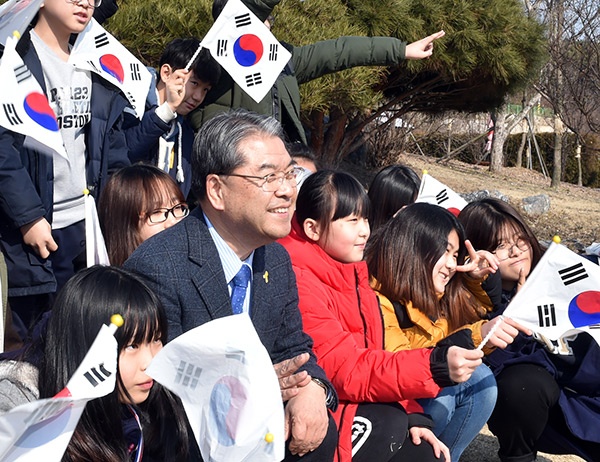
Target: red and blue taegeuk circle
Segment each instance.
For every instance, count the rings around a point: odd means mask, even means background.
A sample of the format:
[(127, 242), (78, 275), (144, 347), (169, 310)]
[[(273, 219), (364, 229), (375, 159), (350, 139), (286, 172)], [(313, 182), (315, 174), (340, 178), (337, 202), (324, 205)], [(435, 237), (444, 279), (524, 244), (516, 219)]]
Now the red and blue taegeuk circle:
[(233, 53), (237, 63), (244, 67), (249, 67), (258, 63), (262, 57), (264, 49), (261, 39), (255, 35), (251, 34), (244, 34), (235, 41), (233, 49)]
[(216, 437), (221, 445), (226, 446), (231, 446), (235, 444), (236, 434), (241, 411), (244, 407), (247, 400), (248, 395), (247, 391), (241, 382), (236, 378), (232, 376), (224, 376), (216, 382), (211, 393), (210, 400), (211, 416), (210, 414), (211, 426), (211, 434)]
[(596, 291), (585, 291), (575, 296), (569, 304), (568, 313), (569, 319), (574, 327), (581, 327), (590, 325), (600, 323), (600, 292)]
[(123, 83), (124, 79), (124, 72), (123, 67), (118, 57), (114, 55), (110, 54), (104, 54), (99, 60), (101, 68), (107, 73), (115, 78), (119, 83)]
[(35, 122), (46, 129), (55, 132), (59, 130), (58, 124), (54, 113), (49, 104), (46, 96), (37, 92), (31, 92), (25, 98), (23, 104), (24, 109), (28, 116)]

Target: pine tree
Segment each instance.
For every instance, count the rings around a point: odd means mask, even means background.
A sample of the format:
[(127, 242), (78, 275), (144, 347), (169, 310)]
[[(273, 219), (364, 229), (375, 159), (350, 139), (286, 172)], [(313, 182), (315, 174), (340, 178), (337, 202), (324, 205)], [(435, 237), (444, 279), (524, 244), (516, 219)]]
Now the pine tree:
[[(329, 163), (337, 163), (364, 141), (360, 136), (364, 127), (385, 111), (393, 110), (396, 117), (413, 110), (434, 113), (450, 110), (469, 111), (487, 111), (501, 105), (507, 94), (523, 87), (538, 71), (544, 59), (544, 36), (542, 26), (526, 15), (519, 0), (346, 0), (284, 0), (275, 8), (276, 20), (273, 31), (278, 39), (298, 46), (345, 35), (392, 36), (411, 42), (444, 28), (446, 36), (435, 43), (434, 56), (426, 60), (403, 62), (393, 68), (363, 67), (332, 74), (302, 85), (302, 115), (306, 128), (310, 129), (312, 148)], [(118, 14), (108, 22), (107, 28), (149, 65), (155, 65), (163, 48), (172, 38), (192, 36), (202, 37), (212, 24), (211, 0), (130, 0), (122, 3)]]

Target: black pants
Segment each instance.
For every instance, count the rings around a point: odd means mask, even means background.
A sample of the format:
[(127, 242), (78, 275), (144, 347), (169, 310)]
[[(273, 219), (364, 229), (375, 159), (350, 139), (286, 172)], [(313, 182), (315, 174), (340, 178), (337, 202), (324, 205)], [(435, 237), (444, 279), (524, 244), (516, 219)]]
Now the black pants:
[(556, 381), (544, 368), (531, 364), (518, 364), (506, 368), (496, 377), (498, 389), (498, 397), (496, 406), (488, 422), (490, 430), (497, 436), (500, 445), (499, 456), (503, 462), (529, 462), (535, 460), (537, 451), (559, 454), (575, 454), (589, 461), (600, 461), (600, 445), (578, 439), (572, 435), (557, 404), (560, 394), (560, 389)]
[(441, 459), (436, 458), (430, 443), (423, 442), (419, 445), (414, 445), (408, 434), (408, 418), (405, 410), (400, 406), (395, 404), (373, 403), (363, 403), (358, 406), (353, 425), (353, 462), (438, 462), (443, 461), (443, 455)]
[[(85, 228), (85, 222), (81, 221), (61, 229), (52, 230), (52, 235), (58, 246), (57, 250), (51, 253), (49, 259), (52, 263), (52, 269), (57, 282), (57, 293), (76, 272), (86, 267)], [(33, 326), (44, 312), (51, 309), (56, 293), (45, 293), (18, 297), (10, 297), (9, 302), (14, 315), (13, 325), (23, 341), (27, 338), (27, 333)]]

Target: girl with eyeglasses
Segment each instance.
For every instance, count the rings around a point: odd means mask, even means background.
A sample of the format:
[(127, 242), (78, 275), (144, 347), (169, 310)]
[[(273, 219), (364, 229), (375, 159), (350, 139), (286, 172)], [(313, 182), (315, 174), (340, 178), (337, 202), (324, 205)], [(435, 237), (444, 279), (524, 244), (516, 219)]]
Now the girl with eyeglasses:
[[(498, 438), (500, 444), (499, 457), (504, 462), (529, 462), (535, 460), (537, 451), (555, 454), (575, 454), (588, 461), (600, 461), (600, 433), (595, 429), (600, 421), (600, 395), (597, 390), (600, 377), (600, 347), (587, 333), (581, 333), (564, 341), (572, 353), (568, 355), (552, 354), (533, 337), (520, 334), (505, 350), (496, 350), (485, 358), (496, 377), (498, 392), (497, 404), (488, 422), (489, 428)], [(469, 203), (460, 213), (459, 219), (464, 226), (466, 235), (476, 248), (487, 250), (496, 255), (502, 284), (501, 294), (490, 292), (495, 314), (501, 314), (539, 261), (543, 251), (532, 230), (514, 207), (501, 200), (490, 198)]]
[(174, 225), (190, 213), (182, 192), (170, 175), (154, 166), (146, 164), (136, 164), (119, 170), (113, 174), (102, 194), (98, 206), (99, 219), (111, 264), (121, 266), (130, 255), (142, 242), (156, 234)]

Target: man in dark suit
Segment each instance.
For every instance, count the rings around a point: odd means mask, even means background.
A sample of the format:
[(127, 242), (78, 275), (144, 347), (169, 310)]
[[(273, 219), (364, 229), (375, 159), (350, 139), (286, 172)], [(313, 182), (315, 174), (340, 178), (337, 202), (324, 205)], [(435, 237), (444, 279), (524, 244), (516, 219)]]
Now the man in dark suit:
[[(219, 115), (203, 126), (195, 139), (192, 157), (192, 191), (199, 205), (188, 218), (143, 243), (125, 263), (125, 267), (144, 275), (163, 302), (169, 320), (169, 339), (173, 338), (190, 329), (214, 319), (238, 313), (249, 315), (260, 338), (275, 365), (285, 405), (286, 433), (289, 437), (285, 460), (322, 461), (332, 460), (337, 438), (335, 426), (326, 409), (337, 405), (337, 395), (312, 354), (312, 340), (303, 332), (294, 273), (287, 252), (274, 240), (288, 235), (295, 206), (297, 169), (285, 148), (282, 128), (275, 119), (241, 110)], [(237, 282), (244, 275), (251, 283)]]

